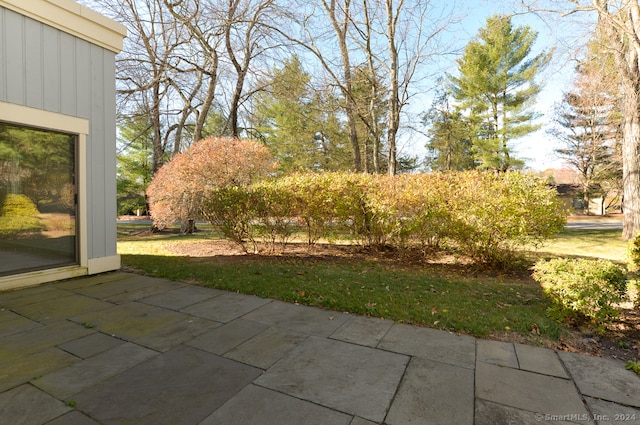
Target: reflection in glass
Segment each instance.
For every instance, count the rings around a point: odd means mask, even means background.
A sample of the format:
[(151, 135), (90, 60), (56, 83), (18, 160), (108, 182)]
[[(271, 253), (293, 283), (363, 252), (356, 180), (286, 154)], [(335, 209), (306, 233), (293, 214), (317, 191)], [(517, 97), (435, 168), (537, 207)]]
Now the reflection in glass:
[(76, 224), (75, 148), (76, 136), (0, 122), (0, 276), (22, 272), (73, 264), (77, 264), (76, 243)]

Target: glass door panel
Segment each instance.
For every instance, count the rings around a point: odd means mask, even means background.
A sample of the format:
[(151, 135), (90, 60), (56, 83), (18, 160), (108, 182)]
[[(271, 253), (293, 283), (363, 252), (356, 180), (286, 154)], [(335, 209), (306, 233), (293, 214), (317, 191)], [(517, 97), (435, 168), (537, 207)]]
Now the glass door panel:
[(68, 134), (0, 122), (0, 276), (73, 264), (77, 264), (76, 219), (76, 144), (77, 136)]

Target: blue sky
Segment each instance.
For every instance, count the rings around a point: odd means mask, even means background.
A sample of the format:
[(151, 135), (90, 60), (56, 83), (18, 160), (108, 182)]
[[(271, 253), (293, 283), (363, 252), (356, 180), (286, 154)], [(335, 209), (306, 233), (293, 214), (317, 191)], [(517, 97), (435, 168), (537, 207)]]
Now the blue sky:
[[(552, 119), (554, 104), (561, 101), (563, 93), (571, 89), (574, 67), (576, 63), (575, 58), (582, 50), (589, 31), (593, 28), (593, 17), (587, 14), (575, 15), (564, 17), (557, 15), (516, 14), (513, 18), (513, 23), (517, 25), (529, 25), (539, 33), (534, 53), (554, 49), (554, 59), (537, 81), (543, 84), (543, 91), (538, 97), (535, 110), (544, 116), (538, 121), (544, 126), (539, 131), (514, 142), (514, 146), (521, 158), (527, 159), (527, 166), (533, 169), (542, 170), (549, 168), (560, 168), (562, 163), (553, 152), (558, 143), (546, 133)], [(451, 33), (451, 44), (459, 44), (462, 49), (473, 38), (485, 23), (487, 17), (497, 13), (509, 14), (517, 11), (518, 1), (496, 0), (492, 1), (480, 0), (459, 1), (458, 11), (461, 21)], [(422, 158), (426, 152), (424, 145), (427, 139), (411, 136), (402, 148), (408, 153), (417, 154)], [(430, 105), (430, 95), (425, 95), (418, 104), (411, 105), (411, 110), (428, 109)], [(455, 73), (456, 67), (453, 56), (448, 61), (442, 64), (446, 72)]]

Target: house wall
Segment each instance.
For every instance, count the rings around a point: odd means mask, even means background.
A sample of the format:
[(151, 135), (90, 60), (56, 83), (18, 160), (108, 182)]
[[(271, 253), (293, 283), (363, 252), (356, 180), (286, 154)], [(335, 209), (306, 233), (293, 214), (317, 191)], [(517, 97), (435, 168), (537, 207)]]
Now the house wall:
[[(122, 43), (124, 28), (70, 0), (0, 0), (0, 120), (3, 116), (3, 108), (9, 110), (8, 104), (22, 106), (86, 120), (89, 124), (85, 150), (78, 162), (86, 164), (86, 174), (83, 185), (85, 211), (79, 213), (86, 218), (85, 234), (88, 273), (95, 273), (120, 267), (119, 258), (116, 253), (116, 200), (115, 55), (118, 50), (117, 39)], [(64, 28), (73, 26), (87, 29), (88, 36), (82, 37)], [(106, 43), (96, 43), (96, 39), (103, 38), (104, 32), (116, 37)], [(20, 7), (31, 8), (26, 14)]]

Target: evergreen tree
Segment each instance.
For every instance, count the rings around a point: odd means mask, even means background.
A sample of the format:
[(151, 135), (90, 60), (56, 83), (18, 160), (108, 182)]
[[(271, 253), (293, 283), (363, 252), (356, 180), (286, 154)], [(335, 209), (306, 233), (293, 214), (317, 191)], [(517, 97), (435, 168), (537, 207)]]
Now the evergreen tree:
[(145, 192), (152, 179), (153, 173), (153, 128), (146, 114), (140, 114), (126, 119), (118, 126), (118, 143), (119, 151), (117, 155), (117, 188), (118, 210), (119, 214), (127, 214), (134, 213), (138, 210), (144, 211), (148, 210)]
[(344, 169), (343, 152), (348, 149), (343, 141), (345, 134), (341, 127), (340, 121), (336, 118), (338, 104), (331, 100), (331, 96), (323, 96), (313, 91), (310, 86), (311, 76), (305, 72), (298, 57), (294, 56), (283, 64), (282, 68), (274, 69), (266, 90), (256, 95), (254, 120), (256, 130), (279, 164), (280, 170), (284, 172), (295, 170), (331, 170)]
[(428, 133), (429, 138), (426, 145), (428, 152), (425, 165), (432, 170), (454, 170), (458, 171), (474, 169), (476, 165), (473, 158), (471, 138), (467, 120), (459, 109), (451, 104), (451, 92), (445, 88), (436, 97), (431, 108), (424, 118), (425, 125), (429, 126)]
[(495, 15), (487, 19), (485, 27), (481, 28), (476, 40), (470, 42), (466, 47), (463, 56), (457, 60), (459, 77), (450, 77), (453, 84), (455, 99), (466, 112), (472, 129), (475, 133), (472, 141), (475, 157), (481, 168), (505, 171), (522, 165), (523, 161), (513, 157), (511, 141), (537, 130), (540, 126), (532, 123), (538, 115), (528, 110), (541, 88), (534, 80), (536, 76), (550, 60), (551, 54), (544, 52), (531, 57), (532, 48), (537, 36), (536, 32), (527, 26), (513, 26), (509, 16)]

